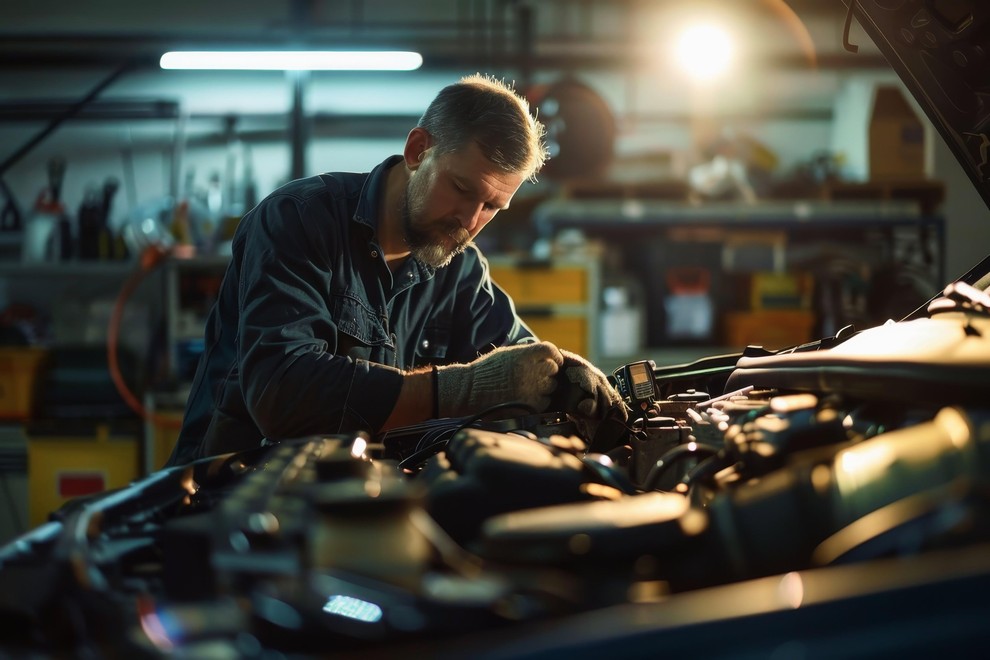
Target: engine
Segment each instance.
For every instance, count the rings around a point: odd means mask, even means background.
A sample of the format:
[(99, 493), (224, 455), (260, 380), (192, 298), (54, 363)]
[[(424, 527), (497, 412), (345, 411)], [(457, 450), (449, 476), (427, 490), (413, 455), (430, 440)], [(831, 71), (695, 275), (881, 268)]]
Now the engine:
[[(990, 425), (985, 356), (986, 315), (954, 306), (944, 314), (775, 353), (754, 349), (671, 367), (645, 361), (624, 365), (611, 376), (629, 415), (608, 417), (589, 434), (562, 412), (439, 420), (373, 437), (363, 434), (306, 437), (164, 470), (119, 491), (71, 503), (55, 520), (0, 550), (0, 636), (11, 653), (260, 657), (428, 654), (434, 657), (589, 657), (607, 653), (773, 654), (870, 647), (885, 653), (944, 652), (986, 642), (984, 588), (990, 580), (988, 498)], [(937, 322), (937, 338), (954, 332), (954, 343), (896, 357), (899, 343), (916, 341)], [(946, 368), (945, 354), (966, 358)]]

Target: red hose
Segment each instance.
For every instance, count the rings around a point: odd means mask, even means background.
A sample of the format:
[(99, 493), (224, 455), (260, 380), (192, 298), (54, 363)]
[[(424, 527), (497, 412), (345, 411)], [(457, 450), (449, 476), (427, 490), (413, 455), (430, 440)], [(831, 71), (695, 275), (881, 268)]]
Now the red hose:
[(181, 427), (181, 420), (156, 414), (148, 410), (131, 390), (124, 379), (120, 369), (117, 352), (120, 327), (126, 303), (141, 282), (169, 256), (167, 251), (160, 246), (152, 246), (145, 249), (140, 256), (138, 270), (134, 271), (125, 283), (117, 297), (109, 322), (107, 334), (107, 358), (111, 378), (118, 392), (126, 404), (144, 420), (166, 429), (176, 429)]

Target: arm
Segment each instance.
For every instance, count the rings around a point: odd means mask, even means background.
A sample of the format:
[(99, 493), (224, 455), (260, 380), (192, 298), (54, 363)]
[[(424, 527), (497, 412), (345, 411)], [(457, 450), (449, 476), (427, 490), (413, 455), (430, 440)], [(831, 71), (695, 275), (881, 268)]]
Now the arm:
[(565, 361), (564, 354), (549, 341), (498, 348), (468, 364), (454, 364), (417, 372), (406, 373), (398, 399), (384, 428), (406, 425), (434, 417), (453, 417), (475, 414), (502, 403), (518, 403), (538, 411), (546, 410), (550, 402), (550, 396), (558, 386), (557, 375)]
[(292, 195), (280, 195), (256, 209), (245, 232), (235, 240), (234, 256), (239, 262), (236, 359), (246, 409), (262, 433), (273, 439), (359, 428), (378, 431), (398, 398), (404, 375), (397, 369), (336, 354), (343, 324), (354, 320), (349, 318), (338, 319), (328, 305), (330, 290), (355, 275), (348, 259), (352, 249), (342, 211), (327, 204), (325, 195), (315, 201)]

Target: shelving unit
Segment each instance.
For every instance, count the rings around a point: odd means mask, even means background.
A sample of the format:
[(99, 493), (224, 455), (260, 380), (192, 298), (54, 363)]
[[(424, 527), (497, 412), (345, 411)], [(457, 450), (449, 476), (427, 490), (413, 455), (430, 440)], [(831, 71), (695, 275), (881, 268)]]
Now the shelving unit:
[[(0, 309), (16, 305), (38, 330), (34, 346), (14, 346), (3, 349), (22, 358), (13, 362), (18, 373), (6, 371), (0, 375), (5, 396), (9, 388), (17, 388), (19, 397), (28, 397), (29, 402), (20, 406), (17, 415), (4, 420), (6, 435), (23, 439), (24, 459), (10, 479), (24, 479), (25, 487), (15, 497), (28, 515), (21, 522), (32, 527), (44, 522), (47, 515), (72, 497), (123, 486), (151, 470), (141, 459), (149, 450), (139, 422), (115, 395), (106, 364), (107, 333), (112, 311), (126, 282), (139, 268), (135, 261), (74, 261), (30, 262), (0, 261)], [(155, 331), (162, 318), (162, 280), (158, 271), (148, 274), (124, 304), (118, 347), (125, 379), (143, 378), (148, 356), (154, 349)], [(25, 355), (42, 355), (40, 366), (31, 377), (24, 372)], [(139, 382), (129, 382), (130, 386), (140, 394)]]
[(186, 258), (171, 258), (165, 264), (165, 291), (166, 343), (171, 374), (177, 381), (186, 383), (191, 382), (199, 355), (202, 351), (204, 338), (203, 332), (207, 316), (219, 290), (220, 284), (229, 259), (221, 256)]
[[(672, 267), (701, 266), (712, 276), (710, 294), (717, 320), (710, 334), (682, 342), (738, 350), (750, 342), (778, 348), (833, 333), (850, 322), (860, 327), (882, 322), (857, 311), (905, 316), (915, 308), (902, 303), (920, 304), (937, 290), (926, 291), (945, 280), (945, 222), (918, 199), (779, 200), (754, 203), (695, 203), (658, 200), (613, 198), (609, 199), (555, 199), (542, 203), (532, 213), (540, 238), (550, 240), (562, 229), (580, 230), (588, 240), (603, 239), (623, 253), (624, 267), (639, 278), (645, 292), (645, 311), (652, 315), (646, 349), (671, 347), (678, 342), (665, 327), (665, 306), (672, 291), (666, 280)], [(790, 305), (750, 305), (757, 276), (771, 274), (811, 280), (816, 302)], [(794, 317), (794, 332), (786, 336), (761, 332), (779, 327), (779, 320), (765, 312), (787, 309)], [(860, 279), (853, 293), (862, 304), (846, 305), (836, 287), (846, 285), (843, 274)]]
[[(107, 324), (114, 304), (124, 284), (139, 266), (134, 260), (116, 261), (68, 261), (32, 263), (0, 262), (0, 309), (16, 304), (35, 309), (48, 329), (43, 343), (50, 346), (83, 345), (105, 345)], [(121, 334), (121, 344), (141, 356), (148, 350), (156, 324), (161, 321), (161, 279), (154, 271), (138, 286), (125, 306)]]

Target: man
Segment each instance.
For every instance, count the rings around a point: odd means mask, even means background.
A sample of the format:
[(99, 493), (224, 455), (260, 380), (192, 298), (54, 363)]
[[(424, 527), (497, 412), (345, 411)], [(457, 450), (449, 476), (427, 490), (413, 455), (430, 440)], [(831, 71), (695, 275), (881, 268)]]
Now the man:
[(168, 464), (177, 465), (202, 456), (258, 446), (263, 438), (278, 440), (312, 434), (364, 430), (374, 433), (432, 418), (473, 414), (503, 402), (521, 402), (541, 411), (548, 407), (561, 368), (584, 395), (574, 412), (586, 419), (600, 418), (618, 399), (601, 372), (579, 357), (537, 339), (516, 314), (510, 298), (490, 280), (487, 262), (471, 241), (511, 199), (525, 180), (534, 178), (546, 158), (543, 126), (529, 114), (527, 102), (501, 82), (480, 75), (467, 77), (441, 91), (408, 135), (402, 155), (390, 157), (368, 174), (332, 173), (294, 181), (275, 191), (242, 219), (233, 239), (231, 260), (205, 329), (206, 347), (193, 381), (180, 436)]

